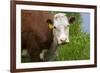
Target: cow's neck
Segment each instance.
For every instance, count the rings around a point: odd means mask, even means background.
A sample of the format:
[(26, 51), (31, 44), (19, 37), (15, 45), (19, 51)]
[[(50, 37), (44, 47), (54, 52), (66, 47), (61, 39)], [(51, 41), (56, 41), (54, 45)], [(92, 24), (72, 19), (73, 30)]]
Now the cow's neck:
[(53, 49), (57, 48), (58, 44), (57, 39), (54, 35), (53, 37), (53, 41), (51, 46), (53, 47), (51, 48), (55, 48)]

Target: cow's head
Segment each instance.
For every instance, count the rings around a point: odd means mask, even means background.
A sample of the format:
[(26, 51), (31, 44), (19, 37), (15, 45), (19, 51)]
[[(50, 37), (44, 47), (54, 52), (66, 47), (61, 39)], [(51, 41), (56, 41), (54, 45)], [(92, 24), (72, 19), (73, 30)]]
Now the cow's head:
[(54, 15), (53, 21), (49, 19), (47, 21), (48, 25), (50, 30), (53, 30), (54, 37), (55, 37), (58, 43), (58, 44), (67, 43), (69, 42), (69, 24), (70, 26), (71, 22), (72, 24), (75, 19), (76, 18), (72, 16), (68, 17), (63, 13), (58, 13)]
[(59, 45), (60, 44), (69, 42), (69, 26), (75, 19), (75, 17), (68, 17), (63, 13), (58, 13), (54, 15), (54, 19), (53, 23), (54, 29), (53, 30), (54, 36), (57, 40)]

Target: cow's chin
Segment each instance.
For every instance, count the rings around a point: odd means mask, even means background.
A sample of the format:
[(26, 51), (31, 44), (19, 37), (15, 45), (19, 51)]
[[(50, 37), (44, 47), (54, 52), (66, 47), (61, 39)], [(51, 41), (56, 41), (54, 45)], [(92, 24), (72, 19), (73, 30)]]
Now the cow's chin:
[(65, 42), (59, 41), (58, 42), (59, 45), (63, 45), (69, 43), (69, 41), (63, 41)]

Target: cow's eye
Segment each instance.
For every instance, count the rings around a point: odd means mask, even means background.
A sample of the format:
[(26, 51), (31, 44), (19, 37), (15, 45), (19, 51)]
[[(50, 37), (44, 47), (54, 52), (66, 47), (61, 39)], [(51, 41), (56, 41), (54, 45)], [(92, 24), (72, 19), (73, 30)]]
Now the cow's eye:
[(70, 26), (68, 25), (67, 25), (66, 28)]
[(66, 29), (70, 26), (68, 25), (64, 27), (66, 28)]
[(67, 25), (68, 28), (70, 25)]
[(56, 29), (56, 26), (54, 26), (54, 29)]

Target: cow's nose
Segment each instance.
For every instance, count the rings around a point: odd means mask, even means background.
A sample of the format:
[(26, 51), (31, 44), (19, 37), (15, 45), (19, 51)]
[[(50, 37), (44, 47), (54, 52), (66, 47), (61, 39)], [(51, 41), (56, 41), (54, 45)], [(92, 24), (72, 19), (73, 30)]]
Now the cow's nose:
[(61, 42), (66, 42), (67, 38), (63, 39), (60, 39)]

